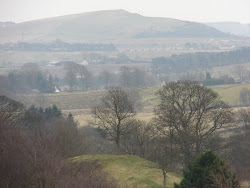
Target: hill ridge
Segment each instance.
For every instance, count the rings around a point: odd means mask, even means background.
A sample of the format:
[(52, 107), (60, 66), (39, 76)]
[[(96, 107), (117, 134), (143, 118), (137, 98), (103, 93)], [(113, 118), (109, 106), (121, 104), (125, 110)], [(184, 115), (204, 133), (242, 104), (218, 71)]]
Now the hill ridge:
[(39, 42), (48, 42), (58, 39), (68, 42), (83, 42), (92, 41), (96, 42), (105, 41), (110, 41), (124, 39), (158, 38), (173, 38), (177, 37), (181, 38), (210, 37), (229, 37), (229, 35), (210, 27), (200, 23), (179, 20), (170, 18), (156, 17), (148, 17), (135, 13), (131, 13), (123, 9), (115, 10), (106, 10), (73, 14), (56, 17), (47, 18), (14, 24), (0, 29), (0, 39), (1, 43), (22, 41)]

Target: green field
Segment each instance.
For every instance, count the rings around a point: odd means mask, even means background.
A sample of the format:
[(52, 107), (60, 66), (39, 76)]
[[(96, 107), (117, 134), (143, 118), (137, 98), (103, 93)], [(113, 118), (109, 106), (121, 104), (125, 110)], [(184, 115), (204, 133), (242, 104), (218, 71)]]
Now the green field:
[(228, 85), (214, 86), (210, 87), (217, 92), (218, 92), (221, 99), (228, 103), (230, 105), (240, 105), (240, 101), (239, 99), (240, 95), (240, 91), (244, 88), (246, 88), (250, 89), (250, 84), (239, 84), (235, 85)]
[[(136, 156), (122, 155), (85, 155), (73, 158), (73, 162), (87, 161), (91, 161), (98, 160), (99, 163), (101, 163), (104, 169), (111, 177), (115, 178), (118, 182), (119, 187), (124, 188), (144, 188), (148, 187), (159, 188), (163, 187), (163, 177), (162, 172), (155, 163), (149, 161)], [(179, 183), (181, 179), (179, 175), (169, 172), (167, 175), (167, 187), (173, 187), (173, 182)]]
[[(32, 104), (36, 104), (38, 106), (42, 105), (44, 107), (50, 106), (51, 104), (55, 104), (67, 115), (70, 111), (74, 115), (76, 120), (79, 121), (80, 125), (86, 125), (89, 121), (93, 120), (91, 114), (90, 110), (94, 105), (98, 104), (98, 102), (104, 94), (106, 92), (103, 90), (83, 92), (64, 93), (50, 94), (43, 94), (35, 95), (37, 94), (23, 95), (19, 95), (19, 97), (24, 99), (23, 102), (28, 106)], [(142, 97), (142, 102), (144, 107), (143, 111), (137, 114), (137, 118), (141, 120), (149, 121), (153, 116), (152, 112), (154, 107), (157, 105), (158, 101), (156, 94), (155, 94), (160, 87), (149, 87), (147, 88), (143, 88), (137, 89)], [(240, 104), (239, 98), (241, 89), (246, 88), (250, 89), (250, 84), (230, 85), (212, 86), (210, 88), (214, 90), (218, 93), (222, 100), (223, 100), (229, 104), (234, 106)], [(42, 104), (38, 102), (42, 96), (44, 98), (44, 102)]]
[[(91, 113), (91, 109), (93, 106), (98, 104), (101, 97), (105, 94), (105, 90), (93, 90), (86, 92), (75, 92), (71, 93), (67, 92), (63, 93), (47, 94), (19, 94), (18, 98), (22, 102), (27, 106), (34, 104), (37, 106), (41, 106), (44, 108), (49, 106), (55, 104), (62, 110), (65, 115), (72, 113), (76, 121), (78, 121), (80, 126), (89, 125), (93, 120)], [(148, 87), (146, 88), (140, 88), (136, 89), (141, 95), (142, 99), (142, 103), (144, 107), (143, 111), (137, 113), (136, 118), (142, 120), (149, 122), (154, 116), (153, 111), (154, 107), (158, 104), (158, 99), (156, 93), (161, 87)], [(235, 106), (240, 105), (240, 99), (239, 101), (240, 91), (244, 88), (250, 89), (250, 84), (236, 84), (234, 85), (228, 85), (210, 86), (210, 88), (217, 92), (223, 101), (227, 102), (230, 105)]]
[[(42, 105), (48, 106), (52, 104), (56, 104), (60, 108), (63, 110), (84, 109), (90, 109), (93, 105), (97, 104), (100, 99), (104, 95), (105, 91), (103, 90), (92, 90), (94, 91), (82, 92), (65, 93), (47, 94), (42, 94), (46, 102)], [(236, 85), (231, 85), (211, 86), (210, 88), (216, 91), (222, 99), (230, 105), (239, 105), (240, 103), (239, 98), (241, 89), (246, 88), (250, 89), (250, 84), (234, 84)], [(141, 94), (142, 98), (142, 103), (146, 109), (153, 108), (158, 102), (156, 94), (155, 94), (160, 87), (148, 87), (144, 88), (135, 89)], [(37, 95), (35, 94), (25, 95), (29, 100), (37, 104), (37, 96), (41, 97), (41, 94)], [(23, 95), (19, 95), (21, 98), (25, 96)]]
[[(76, 110), (82, 114), (80, 115), (81, 114), (75, 115), (73, 114), (77, 112), (74, 110), (66, 110), (62, 112), (65, 114), (68, 114), (70, 112), (74, 115), (74, 119), (78, 122), (80, 126), (85, 126), (93, 123), (91, 122), (94, 122), (94, 119), (90, 113), (85, 113), (85, 111), (82, 111)], [(154, 114), (151, 112), (145, 112), (140, 113), (137, 113), (136, 116), (137, 119), (148, 122), (154, 117)]]
[[(29, 98), (26, 100), (24, 100), (24, 103), (28, 103), (29, 104), (25, 104), (28, 106), (32, 104), (40, 105), (38, 101), (42, 96), (44, 99), (44, 101), (42, 105), (44, 107), (49, 106), (52, 104), (56, 104), (60, 109), (65, 110), (89, 109), (93, 106), (97, 104), (98, 104), (98, 102), (105, 93), (105, 90), (91, 90), (93, 91), (83, 92), (72, 92), (74, 93), (66, 92), (62, 93), (44, 94), (24, 94), (26, 95), (20, 94), (19, 97), (20, 99), (25, 98)], [(142, 97), (142, 101), (145, 108), (153, 108), (157, 102), (157, 97), (155, 94), (159, 87), (147, 87), (149, 88), (144, 88), (136, 89), (140, 93)]]

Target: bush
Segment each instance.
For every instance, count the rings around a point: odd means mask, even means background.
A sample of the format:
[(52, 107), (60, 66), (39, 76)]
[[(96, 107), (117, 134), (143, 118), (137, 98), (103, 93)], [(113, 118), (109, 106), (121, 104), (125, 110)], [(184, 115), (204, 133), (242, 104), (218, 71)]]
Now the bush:
[(236, 177), (234, 173), (230, 170), (229, 166), (225, 164), (226, 163), (222, 160), (212, 152), (210, 151), (204, 153), (198, 158), (190, 165), (189, 165), (188, 169), (184, 171), (184, 178), (179, 185), (175, 184), (174, 188), (206, 188), (204, 187), (211, 188), (215, 187), (226, 188), (236, 188), (240, 187), (239, 182)]
[(113, 178), (109, 178), (107, 174), (103, 170), (102, 166), (97, 162), (99, 161), (94, 161), (90, 162), (66, 162), (60, 172), (60, 178), (55, 187), (56, 188), (84, 188), (82, 187), (91, 188), (113, 188), (117, 187), (117, 183)]

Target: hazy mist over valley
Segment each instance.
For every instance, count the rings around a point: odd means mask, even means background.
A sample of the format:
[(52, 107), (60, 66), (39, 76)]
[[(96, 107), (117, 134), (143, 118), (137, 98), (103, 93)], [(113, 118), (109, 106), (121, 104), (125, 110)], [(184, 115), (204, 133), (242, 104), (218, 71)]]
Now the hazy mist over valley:
[(32, 1), (2, 0), (0, 4), (0, 187), (13, 188), (19, 187), (50, 188), (115, 188), (140, 187), (187, 188), (210, 187), (227, 188), (250, 187), (250, 27), (249, 0), (214, 1), (185, 0), (134, 1), (110, 0), (100, 1), (94, 0), (90, 2), (77, 0)]

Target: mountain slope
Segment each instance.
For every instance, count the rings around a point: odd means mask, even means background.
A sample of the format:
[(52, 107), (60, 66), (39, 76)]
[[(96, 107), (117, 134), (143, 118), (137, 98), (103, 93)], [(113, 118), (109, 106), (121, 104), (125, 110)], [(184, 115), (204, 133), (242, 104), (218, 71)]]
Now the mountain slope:
[[(119, 187), (123, 188), (134, 188), (138, 187), (139, 188), (144, 187), (142, 188), (150, 187), (159, 188), (163, 187), (163, 176), (161, 171), (156, 164), (147, 160), (140, 158), (136, 156), (122, 155), (84, 155), (77, 157), (73, 158), (73, 162), (87, 161), (91, 161), (98, 160), (99, 163), (101, 163), (105, 171), (111, 176), (115, 178), (118, 182)], [(167, 187), (173, 187), (173, 183), (176, 182), (176, 183), (180, 182), (181, 178), (173, 173), (169, 172), (167, 174)]]
[(234, 35), (245, 36), (250, 37), (250, 24), (243, 24), (236, 22), (216, 22), (214, 23), (204, 23), (204, 24), (217, 29), (221, 31), (226, 33), (230, 33)]
[(6, 42), (25, 41), (50, 41), (58, 39), (71, 42), (80, 42), (93, 41), (97, 42), (102, 41), (109, 41), (122, 39), (143, 38), (149, 38), (188, 37), (228, 37), (228, 35), (208, 26), (199, 23), (183, 21), (174, 19), (166, 18), (145, 17), (138, 14), (130, 13), (123, 10), (107, 10), (105, 11), (100, 11), (77, 14), (45, 19), (37, 20), (10, 25), (8, 27), (0, 28), (0, 42), (2, 43)]
[(8, 26), (16, 23), (13, 22), (0, 22), (0, 28), (3, 27), (4, 27)]

